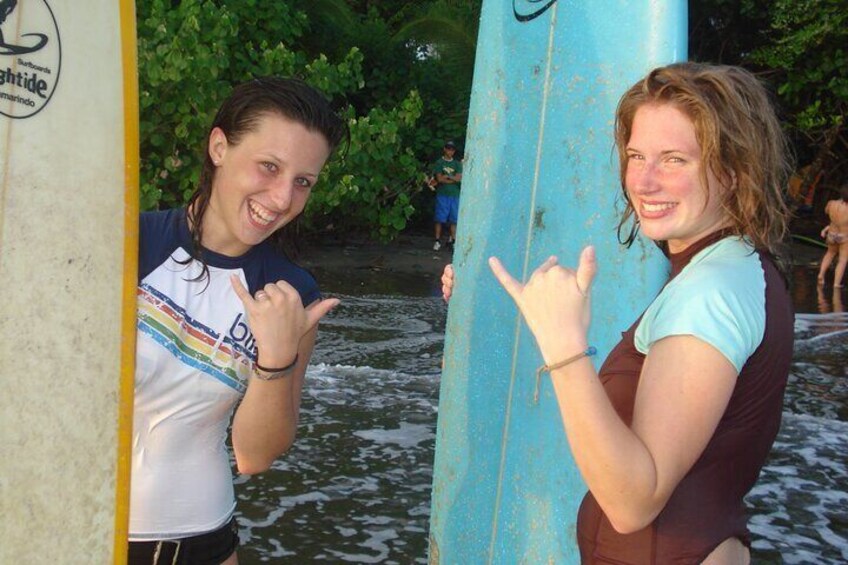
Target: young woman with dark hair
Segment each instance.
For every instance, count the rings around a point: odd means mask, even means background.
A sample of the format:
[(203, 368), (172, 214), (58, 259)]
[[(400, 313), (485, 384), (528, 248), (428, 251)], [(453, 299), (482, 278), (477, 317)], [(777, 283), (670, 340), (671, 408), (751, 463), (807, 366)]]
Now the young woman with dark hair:
[(284, 230), (303, 210), (311, 191), (332, 151), (347, 137), (346, 126), (319, 92), (299, 80), (273, 77), (253, 80), (236, 87), (218, 111), (208, 133), (199, 185), (185, 208), (142, 214), (140, 225), (137, 358), (135, 392), (131, 489), (129, 562), (201, 565), (235, 564), (238, 532), (233, 518), (235, 499), (226, 440), (229, 425), (237, 472), (251, 474), (262, 472), (294, 442), (304, 376), (313, 348), (319, 321), (339, 300), (322, 300), (315, 279), (289, 259), (279, 245)]

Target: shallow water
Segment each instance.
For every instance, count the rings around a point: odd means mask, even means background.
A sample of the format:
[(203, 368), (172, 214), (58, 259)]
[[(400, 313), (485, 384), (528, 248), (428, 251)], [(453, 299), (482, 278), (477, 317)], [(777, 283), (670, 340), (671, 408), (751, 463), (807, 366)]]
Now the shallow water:
[[(426, 563), (428, 522), (441, 358), (446, 307), (437, 294), (436, 281), (399, 277), (379, 289), (385, 294), (364, 295), (361, 277), (340, 275), (326, 277), (319, 273), (326, 291), (344, 301), (322, 325), (303, 400), (299, 436), (295, 446), (264, 475), (237, 479), (238, 511), (243, 546), (239, 552), (242, 565), (265, 563)], [(796, 345), (781, 431), (762, 477), (749, 497), (755, 563), (848, 563), (848, 314), (839, 311), (847, 293), (816, 292), (814, 269), (799, 266), (793, 273), (793, 294), (796, 305)]]

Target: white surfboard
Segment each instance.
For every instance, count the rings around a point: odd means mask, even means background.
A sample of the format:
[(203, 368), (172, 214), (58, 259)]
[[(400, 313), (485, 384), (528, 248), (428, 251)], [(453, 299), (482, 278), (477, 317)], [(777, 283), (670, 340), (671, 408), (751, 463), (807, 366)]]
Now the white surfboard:
[(134, 356), (138, 197), (138, 125), (134, 3), (129, 0), (0, 0), (0, 517), (0, 564), (126, 563), (129, 469)]

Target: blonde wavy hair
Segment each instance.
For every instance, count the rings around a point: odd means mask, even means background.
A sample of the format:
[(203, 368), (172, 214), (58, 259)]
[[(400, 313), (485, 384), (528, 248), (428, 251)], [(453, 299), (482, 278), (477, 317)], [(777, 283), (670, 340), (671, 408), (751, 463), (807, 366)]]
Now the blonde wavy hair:
[[(626, 149), (632, 132), (633, 119), (638, 108), (647, 104), (670, 104), (688, 116), (694, 126), (704, 168), (701, 172), (703, 187), (707, 186), (707, 166), (722, 183), (719, 193), (722, 208), (729, 219), (731, 233), (749, 237), (756, 248), (775, 253), (778, 243), (786, 236), (790, 214), (784, 198), (784, 190), (792, 168), (789, 147), (768, 92), (755, 76), (739, 67), (686, 62), (655, 69), (631, 87), (620, 99), (615, 118), (615, 140), (620, 162), (620, 180), (626, 206), (618, 226), (619, 239), (628, 246), (634, 241), (640, 226), (625, 187), (627, 159)], [(622, 231), (630, 221), (629, 237), (622, 239)]]

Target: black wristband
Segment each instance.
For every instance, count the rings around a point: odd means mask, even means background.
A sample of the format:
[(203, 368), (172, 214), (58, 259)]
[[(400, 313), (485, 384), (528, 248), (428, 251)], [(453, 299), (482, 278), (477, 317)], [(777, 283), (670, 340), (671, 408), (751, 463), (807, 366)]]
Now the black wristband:
[(294, 359), (289, 365), (282, 368), (267, 368), (261, 365), (257, 362), (253, 363), (257, 369), (267, 373), (272, 373), (287, 372), (293, 369), (296, 365), (298, 361), (298, 356), (297, 353)]

